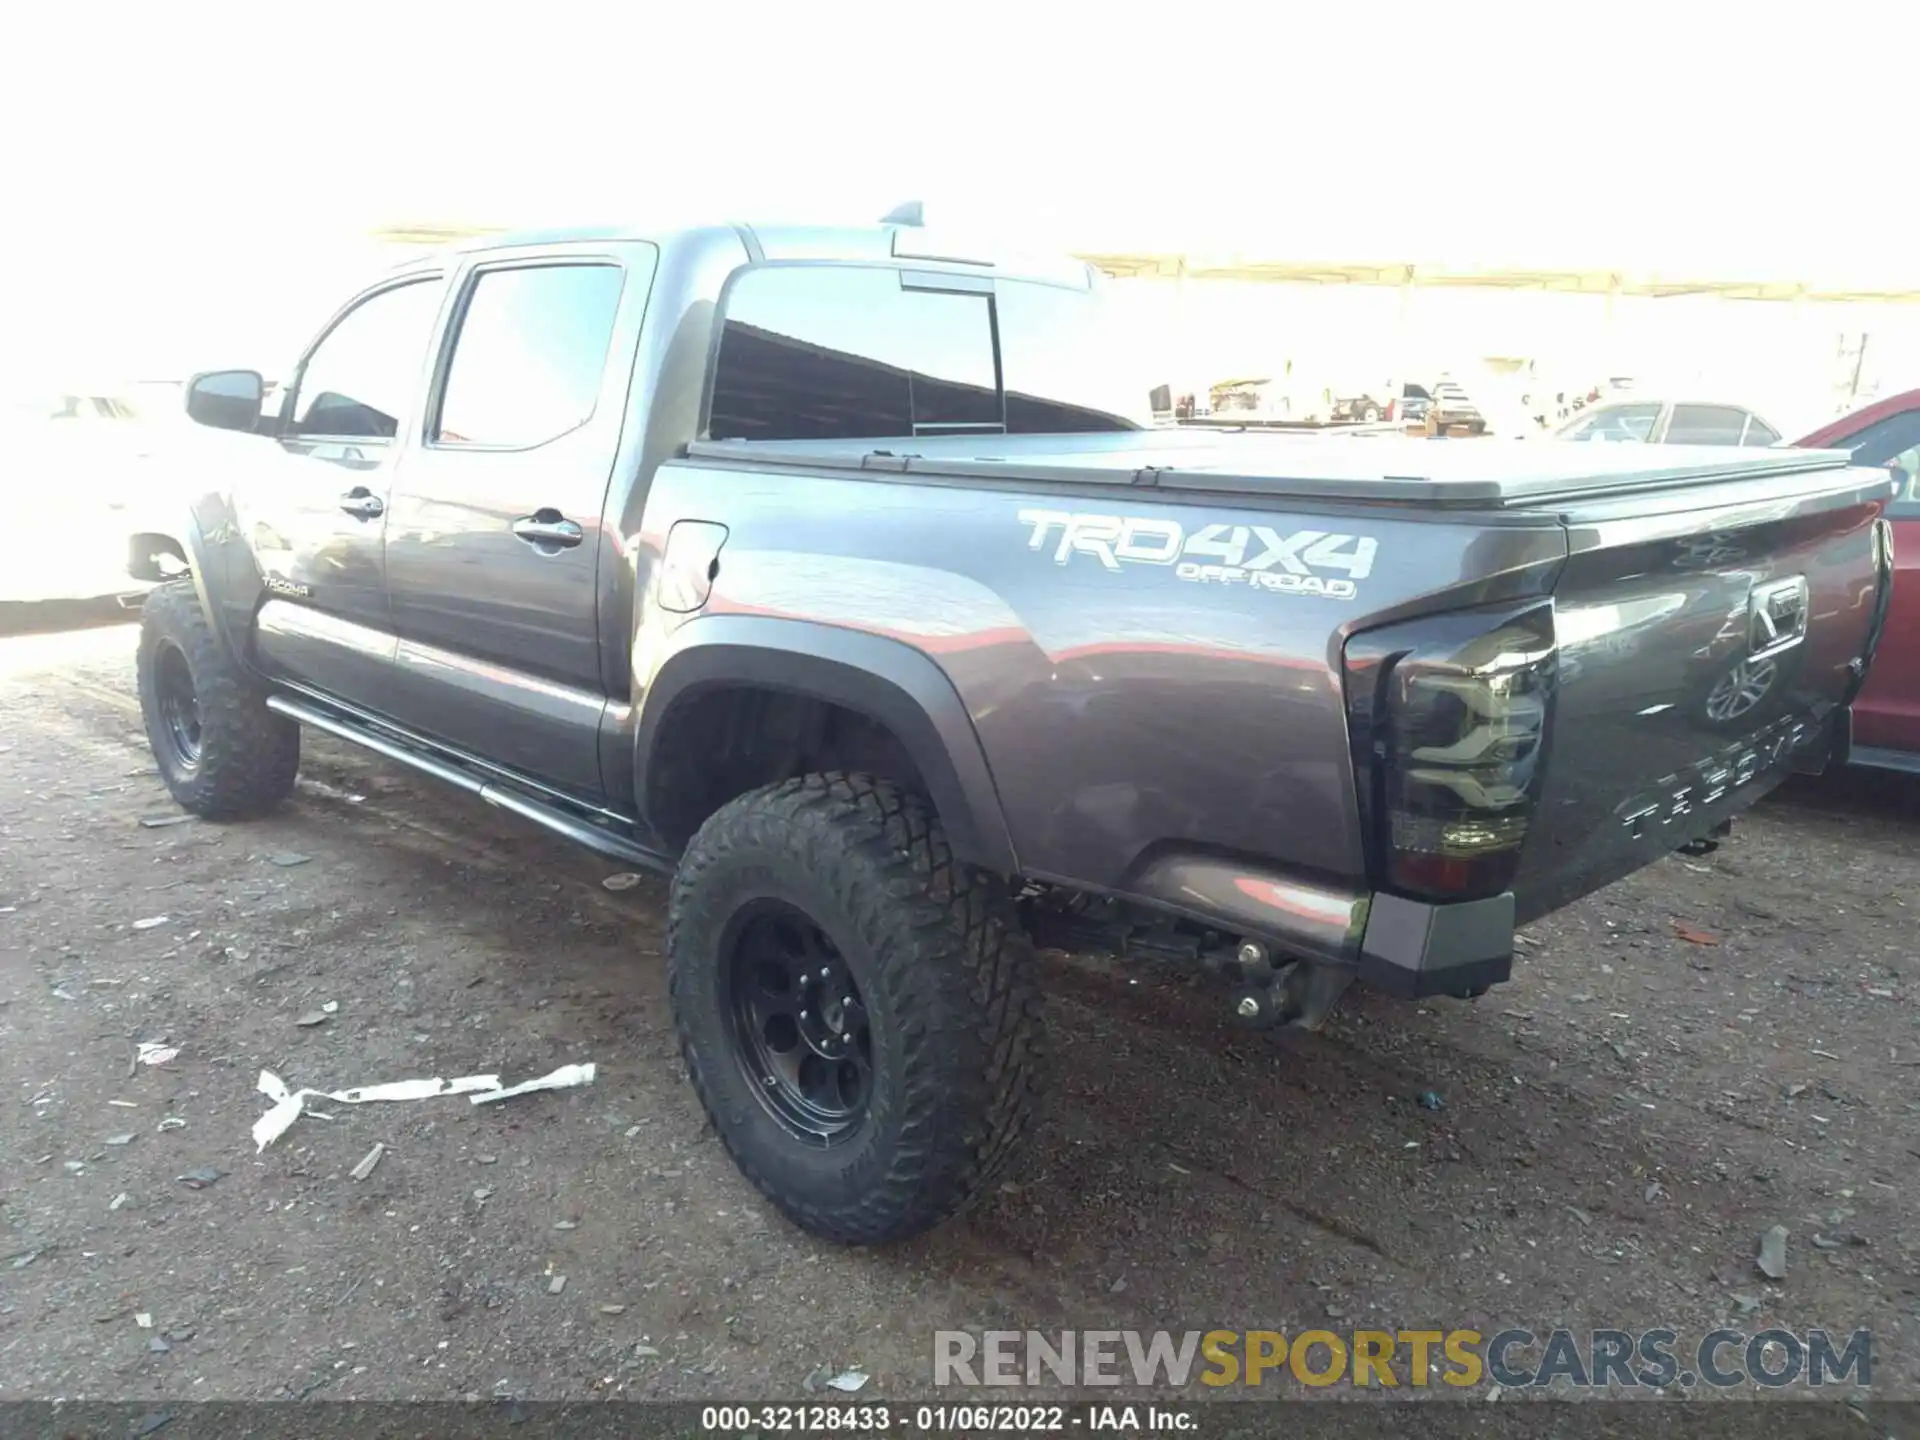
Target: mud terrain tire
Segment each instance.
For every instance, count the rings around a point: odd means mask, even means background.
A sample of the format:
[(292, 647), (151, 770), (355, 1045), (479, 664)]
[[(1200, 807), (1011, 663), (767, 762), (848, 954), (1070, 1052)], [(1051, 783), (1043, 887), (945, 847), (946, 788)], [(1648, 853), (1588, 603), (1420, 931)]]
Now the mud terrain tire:
[(291, 794), (300, 760), (299, 724), (266, 709), (264, 688), (239, 665), (207, 620), (191, 580), (177, 580), (154, 588), (144, 601), (137, 658), (138, 687), (146, 732), (162, 777), (176, 802), (189, 812), (209, 820), (239, 820), (262, 816)]
[[(669, 984), (680, 1045), (695, 1089), (735, 1165), (789, 1218), (813, 1235), (839, 1243), (872, 1244), (913, 1237), (964, 1209), (985, 1191), (1031, 1124), (1044, 1049), (1035, 955), (1002, 885), (955, 860), (938, 821), (920, 797), (867, 777), (835, 773), (802, 777), (744, 795), (718, 810), (692, 839), (672, 885), (668, 932)], [(819, 1028), (830, 1073), (854, 1077), (865, 1045), (865, 1087), (850, 1082), (838, 1093), (847, 1113), (833, 1127), (810, 1111), (797, 1124), (774, 1072), (783, 1062), (753, 1037), (768, 1033), (754, 1012), (757, 970), (742, 938), (769, 917), (811, 935), (805, 992), (791, 990), (790, 1014), (769, 1021), (792, 1043), (795, 1027), (820, 1026), (819, 998), (859, 1013), (864, 1038)], [(820, 1076), (823, 1061), (803, 1050), (800, 1060)]]

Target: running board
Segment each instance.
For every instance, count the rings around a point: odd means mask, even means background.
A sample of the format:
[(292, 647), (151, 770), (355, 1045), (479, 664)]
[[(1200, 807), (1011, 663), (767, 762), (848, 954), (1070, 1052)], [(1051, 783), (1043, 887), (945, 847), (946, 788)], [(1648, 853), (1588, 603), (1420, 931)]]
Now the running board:
[(271, 694), (266, 700), (267, 709), (379, 754), (527, 820), (598, 853), (642, 867), (669, 873), (676, 867), (673, 859), (566, 813), (562, 809), (451, 765), (405, 744), (284, 696)]

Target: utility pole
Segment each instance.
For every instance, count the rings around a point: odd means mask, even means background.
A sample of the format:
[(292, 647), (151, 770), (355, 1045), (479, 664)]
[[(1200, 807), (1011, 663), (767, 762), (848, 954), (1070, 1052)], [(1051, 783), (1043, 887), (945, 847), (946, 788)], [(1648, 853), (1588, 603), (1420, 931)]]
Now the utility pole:
[(1866, 332), (1861, 332), (1855, 352), (1854, 361), (1848, 396), (1848, 409), (1853, 408), (1858, 396), (1864, 359), (1869, 337)]

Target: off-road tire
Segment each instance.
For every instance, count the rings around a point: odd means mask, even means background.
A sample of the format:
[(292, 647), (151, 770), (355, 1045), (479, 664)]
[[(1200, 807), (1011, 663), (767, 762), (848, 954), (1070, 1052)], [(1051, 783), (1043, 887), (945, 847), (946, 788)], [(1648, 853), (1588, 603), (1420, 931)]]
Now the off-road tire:
[[(1031, 1124), (1045, 1049), (1034, 952), (1003, 886), (958, 862), (925, 801), (886, 782), (834, 772), (798, 778), (744, 795), (715, 812), (690, 843), (672, 885), (668, 929), (669, 985), (679, 1041), (692, 1083), (724, 1146), (742, 1172), (786, 1216), (814, 1236), (844, 1244), (873, 1244), (909, 1238), (964, 1210), (986, 1190)], [(777, 900), (804, 912), (833, 943), (860, 990), (870, 1019), (872, 1094), (857, 1129), (832, 1145), (803, 1142), (780, 1123), (758, 1093), (735, 1037), (722, 978), (729, 921), (747, 904)]]
[[(208, 621), (191, 580), (175, 580), (152, 589), (143, 603), (137, 662), (138, 686), (146, 732), (162, 777), (175, 801), (188, 811), (211, 821), (256, 818), (274, 809), (291, 793), (299, 765), (300, 735), (298, 723), (266, 709), (264, 688), (234, 657)], [(163, 661), (174, 652), (183, 657), (198, 710), (199, 746), (197, 758), (185, 755), (162, 713), (159, 673)]]

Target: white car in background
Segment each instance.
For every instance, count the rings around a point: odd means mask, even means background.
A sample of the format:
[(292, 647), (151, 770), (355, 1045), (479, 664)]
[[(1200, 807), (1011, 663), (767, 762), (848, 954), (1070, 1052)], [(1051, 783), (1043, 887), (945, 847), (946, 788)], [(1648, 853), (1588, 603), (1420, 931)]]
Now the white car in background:
[[(161, 435), (146, 422), (125, 391), (80, 387), (45, 393), (14, 393), (0, 405), (0, 453), (7, 457), (6, 487), (15, 524), (8, 529), (15, 542), (0, 549), (0, 603), (138, 599), (157, 580), (186, 569), (182, 532), (184, 499), (158, 477), (169, 472), (154, 460)], [(151, 579), (134, 580), (129, 567), (144, 562)]]

